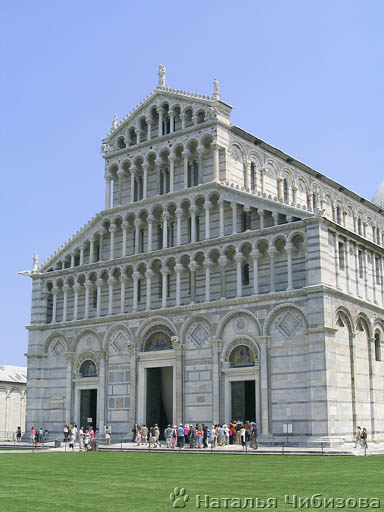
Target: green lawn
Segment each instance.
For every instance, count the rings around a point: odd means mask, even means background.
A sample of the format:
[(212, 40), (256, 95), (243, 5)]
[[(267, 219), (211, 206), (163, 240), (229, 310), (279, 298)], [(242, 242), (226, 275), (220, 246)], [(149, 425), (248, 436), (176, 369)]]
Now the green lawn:
[[(170, 453), (121, 453), (100, 452), (96, 453), (62, 453), (0, 454), (0, 512), (74, 512), (167, 511), (174, 510), (169, 496), (174, 487), (185, 488), (190, 497), (184, 510), (196, 510), (196, 494), (213, 498), (259, 497), (263, 499), (270, 497), (277, 498), (278, 510), (295, 510), (292, 506), (284, 502), (284, 495), (296, 495), (302, 498), (318, 494), (330, 498), (347, 497), (364, 498), (379, 497), (384, 508), (384, 474), (383, 457), (259, 456)], [(203, 502), (199, 508), (205, 508)]]

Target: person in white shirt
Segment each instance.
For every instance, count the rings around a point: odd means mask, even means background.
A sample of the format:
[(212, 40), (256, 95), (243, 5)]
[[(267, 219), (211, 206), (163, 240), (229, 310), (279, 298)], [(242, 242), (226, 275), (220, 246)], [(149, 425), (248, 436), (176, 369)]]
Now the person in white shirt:
[(82, 450), (84, 446), (84, 431), (82, 427), (81, 426), (78, 433), (79, 437), (79, 451), (83, 451)]
[(76, 442), (78, 433), (77, 425), (74, 425), (72, 428), (71, 434), (72, 434), (74, 441), (74, 446), (76, 446)]

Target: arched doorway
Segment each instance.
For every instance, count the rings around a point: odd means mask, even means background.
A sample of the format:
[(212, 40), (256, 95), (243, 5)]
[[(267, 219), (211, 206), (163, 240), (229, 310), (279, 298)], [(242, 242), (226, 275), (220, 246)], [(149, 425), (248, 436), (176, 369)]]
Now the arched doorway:
[(139, 355), (138, 422), (150, 426), (157, 424), (161, 431), (169, 425), (175, 422), (175, 372), (176, 358), (171, 339), (174, 333), (167, 327), (163, 325), (158, 325), (149, 329), (145, 334), (142, 346), (142, 350)]

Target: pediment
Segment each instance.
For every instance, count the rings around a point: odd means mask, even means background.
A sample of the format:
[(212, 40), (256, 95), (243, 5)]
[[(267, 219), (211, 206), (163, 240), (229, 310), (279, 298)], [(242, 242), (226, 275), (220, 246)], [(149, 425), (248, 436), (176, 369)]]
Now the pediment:
[(113, 124), (112, 129), (103, 141), (102, 148), (103, 153), (112, 153), (116, 151), (125, 149), (133, 144), (136, 139), (136, 130), (141, 130), (141, 141), (145, 143), (148, 128), (147, 119), (155, 125), (158, 121), (157, 108), (162, 107), (165, 114), (173, 111), (176, 119), (182, 114), (192, 115), (196, 116), (202, 114), (204, 121), (217, 119), (219, 115), (228, 119), (231, 111), (231, 107), (221, 101), (215, 100), (210, 96), (192, 93), (163, 87), (156, 89), (146, 98), (128, 115), (119, 122), (115, 118)]

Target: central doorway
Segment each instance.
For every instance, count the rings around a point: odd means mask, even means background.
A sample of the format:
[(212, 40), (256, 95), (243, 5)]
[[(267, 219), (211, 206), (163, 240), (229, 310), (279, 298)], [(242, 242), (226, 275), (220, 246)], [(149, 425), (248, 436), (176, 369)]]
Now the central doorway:
[(146, 425), (151, 426), (157, 424), (162, 432), (167, 426), (173, 422), (173, 366), (165, 366), (161, 367), (147, 368), (146, 403)]
[(244, 381), (235, 381), (231, 382), (231, 419), (245, 421), (256, 421), (255, 387), (255, 380), (246, 380)]
[(96, 428), (97, 410), (97, 389), (87, 389), (85, 390), (80, 390), (80, 424), (83, 428), (87, 428), (88, 425), (92, 425), (94, 429)]

